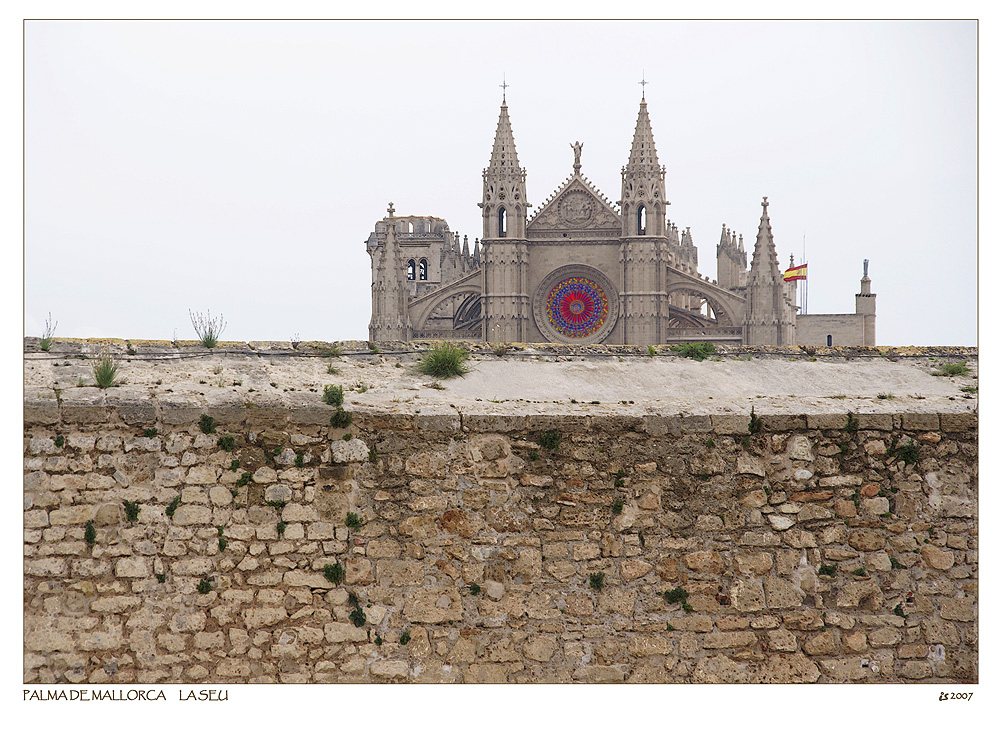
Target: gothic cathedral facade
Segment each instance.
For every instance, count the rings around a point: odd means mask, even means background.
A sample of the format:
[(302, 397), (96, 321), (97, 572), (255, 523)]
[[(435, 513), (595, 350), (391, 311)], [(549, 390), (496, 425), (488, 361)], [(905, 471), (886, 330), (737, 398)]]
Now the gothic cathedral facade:
[(875, 303), (866, 266), (854, 314), (800, 315), (795, 304), (797, 281), (785, 281), (776, 252), (765, 198), (749, 268), (742, 238), (724, 227), (717, 249), (717, 280), (698, 274), (698, 255), (689, 228), (682, 229), (666, 218), (665, 168), (659, 164), (645, 98), (641, 100), (629, 160), (622, 170), (621, 200), (613, 204), (580, 173), (582, 143), (574, 143), (573, 173), (530, 217), (525, 174), (519, 163), (506, 101), (502, 103), (489, 166), (483, 172), (482, 212), (483, 232), (470, 252), (468, 237), (451, 232), (445, 219), (429, 216), (396, 216), (392, 205), (366, 241), (372, 264), (372, 312), (369, 338), (375, 342), (432, 339), (483, 340), (496, 343), (541, 342), (592, 344), (658, 345), (700, 341), (739, 345), (875, 345)]

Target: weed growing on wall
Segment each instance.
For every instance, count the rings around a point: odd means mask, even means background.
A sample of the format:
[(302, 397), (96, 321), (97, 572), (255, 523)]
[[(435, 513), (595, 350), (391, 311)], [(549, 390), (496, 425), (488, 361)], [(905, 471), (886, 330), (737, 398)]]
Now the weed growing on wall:
[(283, 536), (285, 532), (287, 525), (283, 522), (278, 522), (276, 526), (279, 536)]
[(348, 512), (346, 516), (345, 522), (346, 526), (350, 529), (356, 529), (360, 528), (363, 522), (359, 515), (353, 512)]
[(248, 472), (243, 472), (236, 484), (239, 487), (244, 487), (250, 482), (252, 478), (252, 474)]
[(716, 352), (716, 348), (714, 344), (705, 342), (698, 342), (696, 343), (687, 343), (670, 346), (670, 350), (681, 356), (693, 359), (700, 362)]
[(57, 435), (54, 441), (56, 448), (62, 448), (65, 443), (65, 439), (63, 435)]
[(323, 392), (322, 401), (327, 404), (336, 407), (342, 407), (344, 399), (343, 387), (339, 385), (326, 385)]
[(967, 376), (970, 372), (966, 361), (955, 363), (949, 363), (941, 364), (940, 370), (933, 372), (932, 375), (937, 376), (948, 376), (952, 377), (961, 376)]
[(469, 356), (469, 352), (462, 348), (450, 343), (444, 343), (436, 346), (424, 355), (417, 365), (420, 373), (437, 378), (448, 378), (456, 376), (462, 376), (469, 371), (465, 363)]
[(481, 592), (481, 588), (478, 584), (474, 583), (469, 586), (470, 595), (475, 596)]
[(748, 424), (748, 430), (750, 434), (757, 434), (761, 432), (763, 428), (763, 421), (756, 415), (753, 406), (751, 410), (750, 420)]
[(858, 431), (859, 427), (859, 422), (855, 419), (853, 414), (849, 412), (847, 422), (845, 427), (845, 431), (849, 434), (854, 434)]
[(911, 441), (906, 445), (900, 447), (896, 450), (896, 454), (901, 461), (907, 465), (912, 465), (917, 463), (920, 458), (920, 451), (919, 447), (916, 443)]
[(591, 589), (600, 592), (604, 585), (605, 575), (603, 572), (596, 572), (594, 573), (590, 573), (589, 578), (589, 584)]
[(172, 517), (179, 506), (181, 500), (180, 496), (175, 496), (171, 501), (167, 507), (165, 513), (168, 517)]
[(235, 438), (231, 435), (226, 435), (218, 438), (218, 446), (222, 449), (227, 452), (232, 452), (235, 448)]
[(197, 589), (200, 594), (207, 594), (211, 591), (213, 587), (211, 581), (208, 577), (202, 578), (197, 586)]
[(92, 519), (86, 523), (84, 534), (84, 539), (87, 544), (93, 545), (96, 541), (96, 530), (94, 526)]
[(345, 428), (349, 426), (352, 420), (351, 414), (339, 407), (330, 418), (330, 426), (337, 429)]
[(295, 458), (294, 462), (294, 466), (298, 468), (303, 468), (305, 463), (304, 454), (302, 451), (298, 451)]
[(548, 430), (538, 435), (537, 442), (543, 448), (551, 450), (557, 450), (561, 442), (561, 436), (559, 432), (555, 430)]
[(836, 568), (832, 565), (822, 564), (819, 569), (818, 572), (819, 575), (824, 575), (832, 577), (835, 576)]
[(399, 645), (405, 645), (411, 640), (411, 636), (407, 628), (399, 636)]
[(346, 576), (346, 571), (344, 566), (339, 562), (332, 564), (326, 564), (323, 569), (324, 576), (328, 582), (337, 585), (343, 582)]
[(53, 323), (51, 317), (51, 312), (49, 312), (45, 324), (42, 337), (40, 339), (39, 344), (40, 350), (47, 352), (50, 350), (54, 335), (58, 322)]
[(202, 432), (206, 434), (211, 434), (216, 432), (216, 427), (214, 418), (205, 414), (201, 414), (199, 422), (199, 427)]
[(166, 582), (166, 574), (164, 573), (156, 573), (155, 576), (158, 582), (162, 584)]
[(689, 595), (687, 591), (682, 587), (676, 587), (675, 589), (664, 591), (664, 597), (668, 603), (674, 604), (687, 602), (686, 601)]
[(612, 511), (615, 515), (619, 515), (623, 512), (624, 502), (621, 497), (617, 497), (612, 503), (611, 507)]
[(143, 437), (148, 438), (152, 438), (156, 437), (158, 432), (156, 427), (148, 428), (143, 430)]
[(136, 502), (125, 500), (123, 502), (127, 519), (131, 522), (137, 522), (141, 506)]
[(97, 360), (93, 366), (93, 376), (98, 387), (105, 389), (113, 387), (117, 385), (117, 381), (118, 365), (111, 353), (109, 346), (105, 346), (102, 350)]
[(189, 309), (189, 314), (192, 325), (197, 335), (197, 339), (207, 348), (215, 348), (227, 324), (221, 314), (218, 318), (212, 318), (210, 311), (205, 315), (199, 312), (193, 312)]

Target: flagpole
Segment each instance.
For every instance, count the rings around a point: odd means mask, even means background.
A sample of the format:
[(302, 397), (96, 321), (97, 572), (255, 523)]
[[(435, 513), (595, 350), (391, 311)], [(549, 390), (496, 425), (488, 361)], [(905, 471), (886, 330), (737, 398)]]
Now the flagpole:
[[(803, 314), (808, 314), (808, 273), (805, 279), (803, 290), (803, 305), (802, 310)], [(803, 264), (807, 266), (806, 251), (806, 242), (805, 231), (803, 234), (803, 249), (802, 258)]]

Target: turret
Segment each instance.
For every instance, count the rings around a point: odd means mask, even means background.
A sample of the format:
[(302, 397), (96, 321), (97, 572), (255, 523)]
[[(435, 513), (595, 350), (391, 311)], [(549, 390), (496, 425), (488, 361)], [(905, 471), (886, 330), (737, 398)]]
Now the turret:
[(641, 101), (628, 164), (622, 169), (622, 196), (620, 201), (622, 224), (622, 235), (627, 237), (646, 235), (661, 236), (665, 234), (665, 206), (670, 204), (665, 197), (665, 170), (659, 164), (644, 95)]
[(512, 129), (504, 96), (489, 165), (483, 172), (483, 198), (480, 206), (483, 212), (482, 250), (477, 246), (475, 255), (469, 256), (467, 243), (463, 251), (463, 258), (471, 269), (484, 263), (483, 309), (486, 340), (494, 342), (523, 342), (530, 317), (530, 301), (526, 291), (528, 255), (526, 237), (527, 209), (526, 174), (518, 162)]
[[(390, 202), (388, 209), (388, 217), (377, 224), (373, 242), (369, 243), (369, 252), (372, 256), (374, 272), (372, 290), (372, 317), (369, 329), (370, 338), (374, 341), (409, 340), (408, 295), (408, 285), (406, 276), (406, 264), (403, 259), (398, 240), (393, 206)], [(384, 241), (380, 241), (380, 234), (384, 234)]]
[(767, 209), (768, 204), (766, 196), (762, 203), (762, 212), (747, 285), (747, 300), (744, 341), (748, 345), (795, 345), (794, 329), (795, 315), (791, 302), (787, 300), (782, 273), (779, 267)]
[(483, 172), (483, 199), (480, 205), (483, 212), (483, 239), (505, 238), (524, 239), (528, 205), (526, 195), (526, 171), (522, 170), (519, 164), (505, 100), (501, 108), (490, 164)]
[(868, 265), (869, 261), (865, 259), (863, 265), (863, 275), (860, 285), (860, 293), (856, 295), (856, 314), (863, 315), (863, 345), (870, 346), (875, 346), (876, 342), (875, 337), (876, 295), (871, 292), (871, 281), (868, 275)]

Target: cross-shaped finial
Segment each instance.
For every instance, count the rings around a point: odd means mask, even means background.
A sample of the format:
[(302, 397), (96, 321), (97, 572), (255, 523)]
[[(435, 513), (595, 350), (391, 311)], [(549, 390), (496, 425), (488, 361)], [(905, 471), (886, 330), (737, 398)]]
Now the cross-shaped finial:
[(768, 205), (767, 197), (765, 196), (764, 195), (762, 204), (765, 209)]
[(505, 78), (505, 74), (504, 73), (503, 82), (500, 86), (503, 90), (503, 100), (505, 103), (505, 95), (506, 89), (509, 85), (506, 84)]
[(643, 100), (644, 98), (644, 93), (645, 89), (644, 88), (646, 84), (651, 83), (645, 80), (644, 72), (643, 70), (642, 80), (638, 83), (643, 87), (642, 92)]
[(390, 218), (394, 216), (394, 207), (392, 202), (390, 202), (387, 209)]

